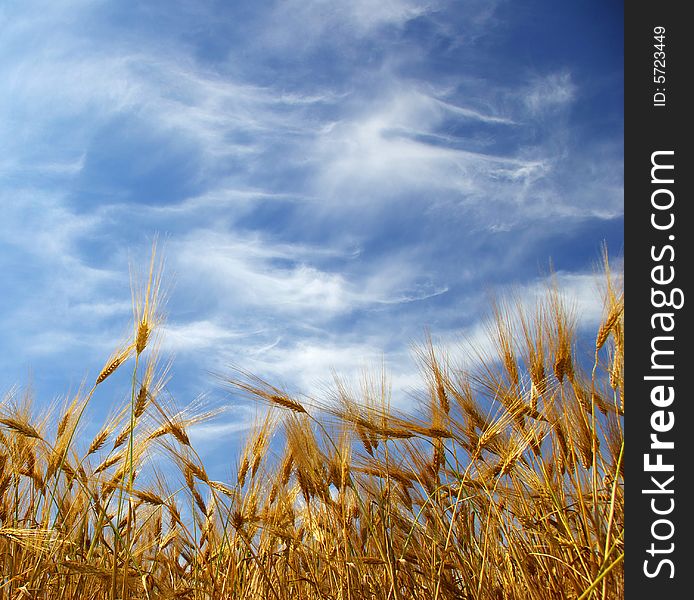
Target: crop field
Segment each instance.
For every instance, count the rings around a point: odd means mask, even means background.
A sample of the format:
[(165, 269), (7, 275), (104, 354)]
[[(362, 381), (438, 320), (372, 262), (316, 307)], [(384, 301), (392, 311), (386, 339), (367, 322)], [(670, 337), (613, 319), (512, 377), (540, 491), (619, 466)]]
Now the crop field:
[[(213, 480), (189, 439), (189, 429), (214, 416), (192, 406), (177, 408), (162, 395), (171, 368), (158, 349), (158, 329), (162, 323), (161, 272), (153, 255), (148, 277), (134, 286), (132, 337), (105, 359), (103, 369), (72, 399), (40, 414), (29, 391), (10, 390), (0, 402), (0, 599), (80, 599), (409, 600), (478, 599), (482, 600), (615, 599), (623, 597), (624, 517), (624, 300), (620, 280), (606, 264), (601, 279), (604, 315), (587, 351), (577, 332), (576, 318), (559, 289), (550, 287), (541, 301), (531, 308), (508, 299), (491, 304), (486, 350), (470, 348), (465, 368), (427, 338), (415, 352), (423, 386), (418, 408), (406, 413), (391, 407), (388, 376), (377, 372), (356, 387), (336, 376), (333, 388), (295, 396), (249, 372), (225, 373), (223, 386), (262, 406), (257, 426), (250, 432), (232, 481)], [(132, 374), (130, 400), (115, 408), (94, 438), (85, 439), (83, 417), (90, 402), (108, 402), (109, 377), (118, 370)]]

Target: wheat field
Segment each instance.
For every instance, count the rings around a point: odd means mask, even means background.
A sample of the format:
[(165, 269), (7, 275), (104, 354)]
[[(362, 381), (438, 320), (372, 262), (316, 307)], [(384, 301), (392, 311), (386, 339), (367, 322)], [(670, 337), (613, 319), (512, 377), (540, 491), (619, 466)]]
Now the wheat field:
[[(232, 481), (212, 480), (189, 438), (190, 428), (213, 415), (191, 406), (178, 410), (163, 394), (171, 366), (161, 357), (158, 332), (163, 321), (160, 264), (153, 253), (148, 276), (133, 284), (133, 334), (105, 360), (103, 369), (73, 399), (37, 416), (31, 394), (14, 388), (0, 402), (0, 599), (201, 599), (287, 600), (600, 599), (623, 598), (624, 516), (624, 301), (621, 280), (606, 265), (601, 278), (605, 313), (589, 350), (581, 352), (575, 317), (556, 286), (532, 310), (514, 301), (498, 301), (492, 306), (486, 351), (472, 349), (465, 369), (427, 338), (415, 352), (425, 392), (416, 411), (406, 413), (390, 408), (389, 378), (377, 373), (354, 387), (338, 377), (331, 389), (296, 397), (246, 371), (223, 374), (223, 387), (261, 404), (260, 419), (246, 441)], [(115, 409), (96, 435), (85, 439), (84, 414), (90, 402), (107, 400), (111, 374), (123, 370), (132, 374), (129, 400)]]

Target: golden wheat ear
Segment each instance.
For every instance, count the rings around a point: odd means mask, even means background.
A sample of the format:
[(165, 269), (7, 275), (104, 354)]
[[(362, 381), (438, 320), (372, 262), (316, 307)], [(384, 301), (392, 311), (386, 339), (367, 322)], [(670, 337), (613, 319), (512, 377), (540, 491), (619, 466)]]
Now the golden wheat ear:
[(135, 274), (131, 267), (131, 289), (133, 309), (134, 337), (134, 349), (138, 357), (144, 351), (150, 341), (152, 333), (164, 322), (162, 307), (165, 297), (162, 288), (164, 261), (157, 256), (157, 241), (156, 237), (152, 244), (148, 275), (143, 279)]
[(127, 344), (115, 350), (109, 358), (95, 380), (95, 386), (99, 385), (109, 377), (131, 356), (134, 349), (134, 344)]

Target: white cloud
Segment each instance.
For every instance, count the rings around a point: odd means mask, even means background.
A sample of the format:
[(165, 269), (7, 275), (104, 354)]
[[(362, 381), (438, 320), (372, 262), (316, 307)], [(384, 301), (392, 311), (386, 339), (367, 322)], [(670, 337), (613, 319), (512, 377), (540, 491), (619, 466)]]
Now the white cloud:
[[(272, 307), (279, 311), (319, 311), (330, 314), (344, 310), (355, 300), (356, 293), (341, 274), (324, 272), (302, 261), (305, 255), (300, 247), (294, 248), (287, 245), (273, 246), (271, 241), (258, 236), (248, 237), (208, 232), (196, 232), (187, 236), (185, 240), (172, 246), (173, 259), (181, 273), (216, 291), (220, 298), (229, 298), (235, 303), (245, 306)], [(286, 266), (277, 265), (279, 261), (292, 263)]]
[(377, 2), (369, 0), (354, 0), (350, 2), (342, 2), (338, 0), (289, 0), (277, 3), (266, 22), (262, 35), (263, 44), (274, 46), (288, 46), (303, 51), (328, 38), (334, 37), (361, 38), (371, 35), (383, 27), (401, 27), (407, 22), (431, 11), (434, 3), (414, 0), (384, 0)]
[(387, 351), (387, 334), (367, 337), (360, 341), (354, 340), (356, 336), (346, 333), (341, 336), (327, 335), (320, 339), (300, 340), (274, 347), (260, 355), (244, 362), (241, 366), (270, 380), (279, 385), (287, 385), (292, 392), (309, 396), (314, 401), (323, 402), (327, 401), (334, 386), (334, 377), (338, 376), (358, 393), (365, 377), (372, 378), (385, 369), (394, 404), (403, 407), (410, 404), (412, 391), (422, 388), (422, 381), (418, 374), (413, 356), (405, 349), (399, 352)]
[[(368, 32), (380, 26), (389, 25), (400, 26), (410, 20), (424, 14), (431, 9), (431, 3), (411, 0), (386, 0), (375, 3), (370, 0), (356, 0), (345, 5), (348, 18), (352, 21), (360, 32)], [(333, 6), (340, 7), (341, 2), (333, 2)]]
[(570, 73), (566, 72), (555, 73), (542, 77), (536, 77), (522, 92), (522, 98), (525, 105), (532, 114), (536, 115), (555, 110), (569, 104), (574, 101), (577, 90), (572, 80)]
[(96, 231), (100, 224), (99, 216), (92, 214), (78, 215), (68, 209), (63, 198), (30, 188), (0, 191), (0, 233), (4, 243), (9, 244), (29, 254), (35, 255), (39, 254), (58, 263), (65, 260), (74, 249), (76, 240)]
[(459, 106), (436, 98), (427, 98), (427, 100), (434, 103), (445, 110), (455, 115), (468, 119), (485, 123), (512, 125), (519, 124), (510, 117), (502, 116), (497, 116), (483, 113), (478, 110), (471, 108)]
[(546, 172), (546, 164), (541, 160), (526, 160), (520, 157), (489, 154), (472, 149), (464, 137), (457, 137), (458, 145), (436, 143), (438, 129), (450, 113), (467, 120), (500, 126), (513, 124), (512, 120), (502, 116), (484, 114), (475, 109), (452, 105), (411, 86), (399, 84), (377, 100), (368, 104), (363, 111), (326, 129), (316, 142), (314, 157), (319, 175), (316, 195), (342, 198), (346, 195), (352, 198), (394, 196), (403, 192), (445, 190), (461, 196), (489, 193), (489, 186), (499, 187), (499, 182), (515, 182), (534, 179)]
[(234, 340), (250, 335), (244, 332), (235, 332), (209, 320), (198, 320), (175, 324), (166, 324), (162, 329), (162, 350), (168, 352), (188, 352), (206, 350), (228, 344)]
[[(381, 266), (377, 269), (353, 278), (345, 268), (340, 272), (325, 270), (311, 263), (329, 257), (339, 257), (342, 251), (328, 247), (313, 248), (300, 244), (277, 243), (267, 236), (222, 233), (209, 231), (194, 231), (183, 239), (170, 245), (173, 263), (178, 272), (181, 284), (199, 289), (205, 289), (225, 307), (229, 314), (238, 308), (270, 311), (275, 316), (287, 313), (307, 322), (322, 322), (341, 313), (347, 313), (355, 309), (384, 304), (408, 303), (426, 299), (446, 292), (446, 286), (416, 284), (412, 281), (418, 274), (418, 265), (404, 257)], [(355, 255), (347, 250), (342, 256), (348, 261)]]

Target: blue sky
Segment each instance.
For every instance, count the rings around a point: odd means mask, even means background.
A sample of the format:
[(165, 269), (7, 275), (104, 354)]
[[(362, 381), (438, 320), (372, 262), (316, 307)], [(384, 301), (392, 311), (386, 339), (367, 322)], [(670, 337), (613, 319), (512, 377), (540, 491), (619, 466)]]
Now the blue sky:
[[(180, 405), (204, 391), (213, 403), (234, 404), (209, 431), (231, 436), (245, 425), (251, 412), (220, 392), (210, 372), (225, 372), (233, 362), (295, 390), (308, 391), (331, 379), (331, 368), (354, 378), (364, 366), (378, 366), (385, 356), (399, 403), (417, 379), (409, 348), (428, 329), (446, 345), (463, 336), (478, 337), (489, 294), (513, 286), (531, 302), (543, 285), (551, 261), (586, 324), (599, 318), (593, 273), (603, 240), (617, 257), (623, 246), (623, 5), (618, 2), (352, 0), (288, 0), (272, 2), (77, 0), (52, 1), (10, 0), (0, 4), (0, 318), (0, 381), (3, 390), (32, 381), (39, 406), (91, 379), (128, 329), (131, 312), (128, 264), (145, 264), (153, 237), (158, 233), (165, 253), (170, 288), (163, 351), (175, 359), (170, 390)], [(123, 393), (116, 383), (105, 394), (105, 407)]]

